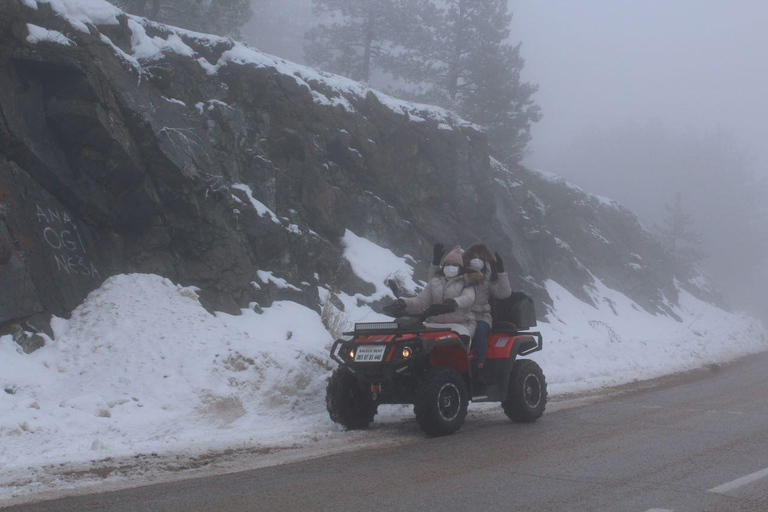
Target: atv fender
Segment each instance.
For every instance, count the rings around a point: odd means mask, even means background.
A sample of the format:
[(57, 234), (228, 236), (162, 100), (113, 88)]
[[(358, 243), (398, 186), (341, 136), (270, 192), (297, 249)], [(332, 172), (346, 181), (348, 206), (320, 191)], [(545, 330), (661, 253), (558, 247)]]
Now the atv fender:
[(540, 332), (531, 332), (529, 333), (522, 333), (514, 338), (514, 341), (510, 349), (509, 357), (507, 358), (501, 390), (501, 402), (506, 401), (508, 397), (509, 385), (512, 375), (512, 370), (515, 362), (518, 356), (523, 356), (528, 355), (534, 352), (542, 350), (543, 346), (543, 338)]
[(429, 359), (429, 363), (431, 367), (447, 367), (456, 369), (460, 373), (465, 375), (469, 373), (468, 360), (468, 348), (458, 335), (453, 334), (451, 335), (444, 335), (437, 338), (424, 338), (423, 343), (424, 349)]

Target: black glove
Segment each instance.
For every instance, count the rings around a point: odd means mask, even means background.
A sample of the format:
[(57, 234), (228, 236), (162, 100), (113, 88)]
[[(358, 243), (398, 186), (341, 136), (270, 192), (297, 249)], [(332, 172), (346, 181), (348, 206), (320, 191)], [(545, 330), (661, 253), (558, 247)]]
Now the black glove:
[(457, 304), (456, 300), (452, 299), (445, 299), (442, 304), (445, 305), (451, 306), (455, 308), (458, 308), (458, 304)]
[(495, 252), (495, 261), (494, 268), (497, 273), (504, 273), (505, 271), (502, 258), (501, 257), (498, 252)]
[(385, 283), (390, 289), (393, 293), (396, 298), (399, 298), (401, 294), (399, 286), (397, 280), (393, 279), (388, 279)]
[(435, 266), (439, 266), (445, 253), (444, 247), (442, 243), (438, 243), (434, 245), (433, 252), (433, 257), (432, 264)]
[(389, 316), (396, 317), (402, 316), (406, 309), (406, 305), (404, 299), (398, 299), (387, 305), (383, 307), (383, 313)]

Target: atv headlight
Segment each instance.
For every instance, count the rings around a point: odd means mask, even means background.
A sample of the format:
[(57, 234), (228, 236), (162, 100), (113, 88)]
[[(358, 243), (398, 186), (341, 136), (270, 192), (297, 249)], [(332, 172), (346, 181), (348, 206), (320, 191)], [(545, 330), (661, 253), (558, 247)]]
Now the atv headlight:
[(354, 360), (355, 354), (355, 350), (354, 348), (350, 348), (348, 354), (348, 356), (350, 360)]
[(412, 355), (412, 351), (411, 348), (406, 346), (407, 347), (403, 347), (401, 351), (401, 354), (404, 359), (408, 359)]

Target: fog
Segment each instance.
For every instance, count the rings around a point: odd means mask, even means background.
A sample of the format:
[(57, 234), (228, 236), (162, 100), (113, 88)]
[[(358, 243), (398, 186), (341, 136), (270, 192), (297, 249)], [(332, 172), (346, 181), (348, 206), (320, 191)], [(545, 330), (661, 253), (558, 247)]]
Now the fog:
[[(768, 122), (768, 70), (764, 54), (768, 44), (768, 4), (759, 0), (742, 1), (684, 0), (665, 1), (613, 0), (511, 0), (510, 7), (514, 14), (511, 41), (522, 41), (526, 64), (524, 78), (541, 86), (535, 97), (545, 117), (534, 127), (526, 165), (558, 173), (587, 190), (619, 200), (637, 212), (648, 228), (662, 221), (665, 206), (679, 192), (704, 238), (704, 249), (710, 256), (702, 263), (734, 306), (768, 318), (768, 307), (761, 291), (768, 282), (768, 238), (765, 217), (757, 214), (766, 196), (760, 194), (760, 178), (768, 178)], [(311, 0), (257, 0), (255, 18), (244, 30), (247, 38), (262, 50), (302, 62), (303, 33), (312, 26)], [(378, 77), (372, 86), (387, 86), (386, 77)]]
[(540, 84), (538, 99), (547, 117), (536, 126), (530, 162), (543, 166), (562, 164), (551, 157), (552, 153), (572, 140), (575, 135), (594, 126), (606, 127), (631, 120), (643, 122), (655, 118), (671, 128), (712, 130), (719, 124), (755, 151), (763, 168), (768, 161), (768, 148), (765, 144), (768, 109), (765, 93), (768, 88), (768, 73), (764, 53), (768, 43), (765, 21), (768, 16), (768, 4), (760, 0), (742, 1), (676, 0), (666, 2), (593, 0), (574, 2), (566, 0), (517, 0), (511, 3), (516, 16), (515, 34), (524, 44), (528, 79)]
[(527, 165), (555, 172), (593, 192), (613, 197), (634, 209), (648, 226), (661, 221), (665, 205), (680, 191), (704, 238), (704, 250), (711, 255), (702, 263), (734, 306), (768, 318), (764, 289), (768, 281), (768, 253), (764, 242), (766, 217), (756, 211), (767, 196), (752, 194), (760, 184), (751, 180), (751, 172), (761, 179), (768, 176), (767, 116), (768, 69), (764, 55), (768, 37), (764, 22), (768, 14), (768, 4), (761, 1), (676, 0), (665, 2), (594, 0), (575, 2), (565, 0), (516, 0), (510, 4), (515, 14), (514, 36), (524, 43), (527, 79), (540, 85), (537, 99), (544, 111), (544, 119), (534, 127)]

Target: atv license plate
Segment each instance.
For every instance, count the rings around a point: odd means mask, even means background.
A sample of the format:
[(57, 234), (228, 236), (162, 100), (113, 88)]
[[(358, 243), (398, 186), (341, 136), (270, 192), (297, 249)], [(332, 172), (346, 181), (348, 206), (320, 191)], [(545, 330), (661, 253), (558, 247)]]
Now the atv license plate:
[(386, 347), (386, 345), (373, 345), (369, 346), (359, 346), (354, 357), (355, 362), (378, 362), (382, 361)]

